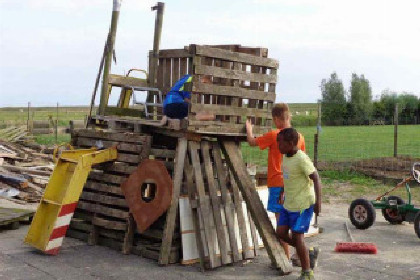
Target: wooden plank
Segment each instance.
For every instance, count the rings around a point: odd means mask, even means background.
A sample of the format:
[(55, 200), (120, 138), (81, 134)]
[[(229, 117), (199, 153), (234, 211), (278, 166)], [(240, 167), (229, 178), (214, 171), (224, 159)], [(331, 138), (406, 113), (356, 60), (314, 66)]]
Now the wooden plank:
[(219, 85), (211, 84), (207, 83), (193, 82), (192, 87), (192, 91), (194, 92), (207, 93), (211, 93), (216, 95), (227, 96), (232, 96), (251, 99), (255, 99), (269, 101), (274, 102), (276, 97), (275, 92), (267, 92), (256, 90), (249, 89), (241, 87), (236, 87)]
[(173, 60), (172, 69), (173, 77), (172, 75), (173, 80), (172, 84), (173, 84), (180, 79), (180, 59), (178, 58), (174, 58)]
[(217, 115), (241, 116), (254, 116), (267, 118), (272, 119), (271, 113), (264, 109), (248, 108), (244, 108), (225, 106), (221, 105), (207, 104), (191, 104), (191, 112), (196, 113), (205, 111), (206, 112), (213, 113)]
[(172, 241), (175, 227), (176, 218), (178, 207), (179, 201), (179, 197), (182, 183), (184, 166), (184, 162), (186, 157), (187, 149), (187, 140), (184, 138), (179, 138), (178, 141), (175, 160), (176, 164), (173, 179), (173, 190), (171, 204), (167, 212), (166, 220), (162, 242), (162, 244), (159, 256), (159, 265), (167, 265), (169, 262), (170, 249), (172, 245)]
[(159, 158), (175, 158), (176, 155), (176, 151), (174, 150), (164, 149), (160, 149), (152, 148), (149, 154)]
[(208, 186), (208, 189), (212, 204), (215, 221), (217, 237), (218, 243), (220, 250), (222, 264), (227, 264), (232, 262), (230, 257), (228, 254), (227, 243), (227, 239), (222, 221), (222, 217), (220, 201), (217, 192), (216, 185), (214, 179), (214, 174), (212, 164), (210, 157), (209, 145), (208, 141), (202, 141), (201, 144), (201, 148), (204, 164)]
[(258, 252), (259, 248), (258, 240), (256, 230), (255, 224), (249, 211), (249, 210), (247, 211), (249, 224), (250, 225), (250, 229), (253, 245), (254, 255), (257, 256), (258, 256)]
[(209, 46), (202, 46), (196, 45), (196, 54), (198, 55), (216, 58), (237, 62), (239, 62), (272, 68), (279, 68), (279, 61), (274, 59), (261, 57), (257, 57), (252, 55), (216, 48)]
[(149, 87), (149, 86), (146, 79), (144, 79), (133, 77), (129, 77), (113, 74), (109, 74), (108, 77), (108, 83), (114, 86), (118, 86), (123, 87), (121, 86), (130, 87)]
[(118, 186), (108, 184), (104, 183), (100, 183), (95, 181), (88, 180), (84, 188), (88, 190), (89, 189), (101, 192), (119, 195), (122, 196), (124, 196), (120, 187)]
[(114, 221), (106, 220), (106, 219), (95, 216), (92, 222), (93, 225), (102, 227), (110, 229), (125, 231), (127, 226), (126, 227), (126, 222)]
[(249, 73), (245, 71), (239, 70), (221, 69), (223, 68), (218, 67), (203, 65), (195, 65), (195, 75), (210, 75), (215, 77), (231, 79), (236, 79), (257, 82), (272, 83), (276, 83), (277, 79), (277, 76), (272, 74), (261, 74)]
[(92, 171), (88, 176), (89, 179), (94, 180), (100, 181), (102, 182), (115, 184), (119, 185), (123, 183), (127, 178), (127, 176), (113, 175), (109, 174), (105, 174), (101, 172), (96, 172)]
[(214, 142), (212, 145), (212, 152), (216, 169), (218, 180), (220, 187), (222, 202), (224, 209), (229, 238), (233, 262), (237, 262), (241, 259), (239, 253), (238, 245), (237, 243), (235, 231), (234, 216), (233, 217), (234, 209), (234, 204), (233, 204), (226, 185), (226, 172), (225, 172), (221, 156), (221, 151), (218, 143)]
[(274, 267), (278, 268), (283, 273), (287, 273), (291, 272), (292, 268), (278, 240), (274, 229), (255, 188), (252, 186), (252, 182), (247, 171), (238, 146), (232, 141), (221, 141), (221, 146), (229, 167), (241, 192), (257, 228), (272, 263)]
[(151, 137), (150, 135), (142, 135), (137, 133), (121, 132), (108, 132), (101, 130), (84, 129), (82, 130), (76, 130), (74, 137), (82, 137), (99, 139), (103, 139), (111, 141), (118, 141), (132, 143), (142, 143), (148, 139), (152, 138)]
[(206, 237), (209, 259), (210, 267), (213, 268), (218, 266), (218, 261), (215, 248), (213, 232), (214, 232), (214, 222), (212, 218), (210, 206), (210, 202), (208, 198), (205, 193), (205, 188), (202, 174), (201, 170), (201, 166), (199, 156), (197, 151), (200, 147), (198, 142), (190, 141), (189, 144), (189, 149), (192, 163), (197, 191), (199, 202), (201, 215), (204, 227), (205, 237)]
[(105, 109), (104, 114), (106, 116), (126, 116), (137, 117), (141, 118), (143, 115), (143, 110), (136, 109), (132, 108), (121, 108), (109, 106), (108, 105)]
[(127, 175), (129, 175), (137, 169), (137, 166), (131, 165), (127, 164), (129, 163), (121, 162), (111, 162), (113, 163), (95, 166), (95, 170), (101, 170), (108, 173), (111, 172), (117, 173), (121, 173)]
[[(107, 148), (115, 146), (117, 147), (117, 151), (126, 151), (136, 153), (141, 153), (142, 151), (143, 146), (138, 144), (126, 143), (117, 141), (113, 141), (101, 140), (102, 144), (105, 148)], [(97, 145), (97, 140), (91, 138), (77, 137), (76, 141), (76, 145), (79, 146), (89, 147), (93, 147)]]
[(112, 217), (117, 218), (123, 219), (127, 219), (129, 216), (129, 212), (124, 210), (116, 209), (104, 206), (100, 204), (97, 204), (84, 201), (79, 201), (78, 204), (77, 208), (80, 209), (87, 210), (87, 211)]
[(136, 224), (132, 215), (130, 213), (127, 224), (127, 228), (126, 232), (124, 236), (124, 239), (122, 247), (122, 253), (125, 254), (130, 254), (133, 246), (134, 236), (134, 235)]
[(242, 199), (235, 179), (234, 179), (232, 175), (231, 174), (230, 179), (232, 186), (234, 202), (235, 207), (237, 216), (238, 223), (238, 227), (241, 241), (242, 249), (242, 254), (244, 259), (249, 259), (253, 257), (249, 249), (248, 238), (247, 230), (246, 227), (246, 223), (244, 215), (244, 211), (242, 203)]
[(128, 207), (126, 202), (125, 199), (114, 197), (104, 195), (95, 193), (83, 192), (81, 196), (81, 199), (95, 202), (98, 202), (102, 204), (118, 206), (123, 207)]
[(179, 58), (192, 57), (192, 54), (189, 53), (188, 50), (184, 49), (168, 49), (164, 50), (160, 50), (159, 53), (159, 58)]
[(189, 199), (192, 212), (192, 217), (195, 234), (196, 240), (196, 244), (199, 255), (200, 261), (200, 268), (203, 273), (205, 270), (205, 254), (203, 244), (204, 244), (202, 238), (199, 219), (199, 214), (197, 208), (196, 190), (194, 189), (193, 174), (193, 170), (188, 159), (185, 162), (184, 174), (186, 179), (187, 189)]

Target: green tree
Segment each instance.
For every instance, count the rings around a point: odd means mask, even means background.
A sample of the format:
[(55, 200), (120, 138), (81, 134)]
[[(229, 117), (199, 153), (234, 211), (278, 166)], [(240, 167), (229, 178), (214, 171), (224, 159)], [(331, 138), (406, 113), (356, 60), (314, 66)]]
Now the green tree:
[(340, 125), (344, 123), (344, 117), (346, 114), (346, 104), (345, 91), (342, 82), (334, 71), (328, 80), (323, 79), (321, 83), (322, 101), (322, 123), (329, 125)]
[(368, 79), (365, 78), (363, 74), (359, 76), (353, 72), (352, 76), (350, 90), (350, 104), (353, 112), (352, 119), (354, 124), (367, 124), (371, 118), (373, 106), (372, 103), (372, 91)]
[(398, 97), (399, 110), (400, 116), (399, 114), (399, 119), (401, 124), (416, 124), (417, 122), (417, 118), (418, 112), (417, 112), (420, 101), (417, 96), (410, 93), (404, 92), (402, 92)]
[(382, 90), (380, 101), (381, 102), (384, 109), (384, 115), (385, 121), (388, 125), (393, 123), (393, 119), (395, 107), (395, 104), (398, 103), (398, 97), (397, 93), (388, 89), (387, 89), (383, 91)]

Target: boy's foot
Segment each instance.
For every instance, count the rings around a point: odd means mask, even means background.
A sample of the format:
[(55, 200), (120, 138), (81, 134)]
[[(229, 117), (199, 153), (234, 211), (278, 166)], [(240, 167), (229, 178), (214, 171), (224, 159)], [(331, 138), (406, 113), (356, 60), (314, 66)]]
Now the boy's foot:
[(314, 274), (312, 270), (310, 271), (302, 271), (300, 277), (296, 279), (298, 280), (315, 280)]
[(320, 250), (318, 247), (311, 247), (309, 250), (310, 266), (312, 270), (317, 266), (318, 258), (318, 257)]

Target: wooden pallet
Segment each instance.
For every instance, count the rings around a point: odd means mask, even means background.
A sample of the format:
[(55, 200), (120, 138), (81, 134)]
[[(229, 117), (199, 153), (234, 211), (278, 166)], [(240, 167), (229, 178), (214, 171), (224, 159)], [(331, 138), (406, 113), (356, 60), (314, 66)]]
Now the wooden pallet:
[(15, 229), (19, 228), (21, 222), (29, 220), (29, 222), (32, 218), (35, 212), (32, 210), (23, 209), (11, 208), (6, 208), (0, 207), (0, 227), (5, 227), (11, 229)]

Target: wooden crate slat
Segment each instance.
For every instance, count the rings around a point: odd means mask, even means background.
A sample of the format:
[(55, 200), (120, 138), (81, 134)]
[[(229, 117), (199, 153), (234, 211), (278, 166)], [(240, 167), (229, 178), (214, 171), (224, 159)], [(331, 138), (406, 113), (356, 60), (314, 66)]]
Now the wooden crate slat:
[(261, 117), (269, 119), (272, 119), (271, 112), (267, 112), (267, 110), (263, 109), (252, 108), (234, 107), (220, 105), (208, 104), (191, 104), (191, 112), (197, 113), (200, 112), (207, 112), (212, 113), (216, 115), (241, 116), (246, 116)]
[(239, 70), (221, 69), (223, 68), (218, 67), (203, 65), (195, 65), (195, 75), (208, 75), (221, 78), (231, 79), (235, 79), (254, 82), (272, 83), (276, 83), (277, 79), (277, 76), (272, 74), (261, 74), (249, 73), (245, 71)]
[(159, 58), (183, 58), (192, 57), (192, 54), (189, 53), (188, 50), (184, 49), (168, 49), (164, 50), (160, 50), (159, 53)]
[(99, 183), (94, 181), (88, 180), (84, 188), (96, 191), (112, 194), (123, 196), (123, 194), (121, 188), (118, 186), (108, 184), (104, 183)]
[(124, 219), (128, 219), (129, 215), (129, 212), (123, 210), (110, 208), (99, 204), (96, 204), (84, 201), (79, 201), (77, 208), (85, 210), (95, 213), (101, 214), (112, 217), (117, 218)]
[(196, 82), (193, 82), (192, 87), (192, 92), (206, 93), (210, 93), (215, 95), (226, 96), (231, 96), (238, 97), (246, 99), (254, 99), (267, 101), (274, 102), (276, 97), (275, 92), (267, 92), (239, 87), (226, 86), (213, 84)]
[(126, 203), (125, 199), (121, 198), (113, 197), (105, 195), (95, 193), (83, 192), (81, 196), (81, 199), (95, 202), (98, 202), (102, 204), (117, 206), (122, 207), (128, 207), (127, 203)]
[(124, 231), (126, 230), (127, 226), (126, 222), (114, 221), (107, 220), (103, 218), (98, 217), (94, 217), (92, 224), (96, 226), (103, 227), (109, 229), (119, 230)]
[(257, 57), (252, 55), (238, 52), (234, 52), (227, 50), (225, 50), (208, 46), (202, 46), (196, 45), (196, 54), (198, 55), (210, 57), (217, 58), (225, 60), (240, 62), (250, 64), (272, 68), (279, 68), (279, 62), (274, 59), (261, 57)]
[(132, 143), (140, 143), (140, 145), (152, 137), (149, 135), (141, 135), (134, 133), (108, 132), (100, 130), (87, 129), (83, 129), (81, 130), (77, 130), (75, 133), (75, 137), (82, 137), (100, 139), (104, 139), (112, 141), (116, 141)]

